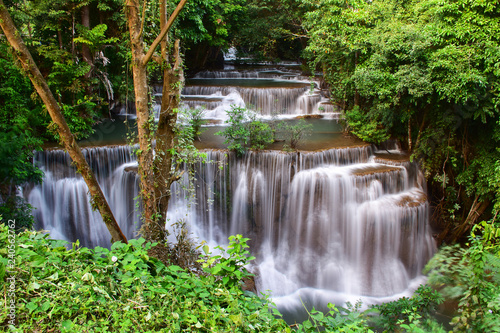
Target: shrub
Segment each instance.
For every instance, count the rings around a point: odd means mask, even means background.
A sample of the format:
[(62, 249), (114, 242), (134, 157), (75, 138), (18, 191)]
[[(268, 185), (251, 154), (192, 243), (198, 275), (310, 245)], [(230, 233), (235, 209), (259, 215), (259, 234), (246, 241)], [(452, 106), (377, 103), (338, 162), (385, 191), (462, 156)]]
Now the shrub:
[(389, 135), (386, 128), (381, 128), (376, 120), (370, 118), (368, 114), (364, 114), (359, 107), (360, 106), (356, 106), (351, 110), (346, 112), (346, 119), (352, 133), (361, 139), (367, 142), (379, 144), (385, 141), (389, 138)]
[(180, 119), (188, 126), (192, 128), (193, 135), (195, 140), (200, 140), (200, 136), (202, 133), (201, 126), (205, 124), (206, 120), (202, 118), (207, 110), (203, 107), (193, 108), (185, 107), (180, 109)]
[(257, 119), (255, 114), (251, 114), (247, 109), (233, 105), (232, 105), (230, 110), (226, 111), (229, 117), (229, 118), (225, 123), (229, 125), (229, 126), (215, 134), (225, 136), (225, 144), (228, 144), (228, 149), (235, 151), (238, 156), (240, 156), (244, 154), (248, 148), (255, 149), (263, 149), (268, 144), (274, 142), (273, 131), (269, 125)]
[(364, 332), (368, 333), (373, 332), (368, 326), (366, 322), (366, 315), (358, 311), (361, 305), (359, 302), (354, 306), (347, 302), (347, 308), (338, 308), (333, 304), (329, 302), (328, 307), (330, 310), (325, 314), (313, 308), (310, 312), (308, 310), (309, 319), (300, 324), (296, 324), (297, 332), (302, 333), (317, 332), (321, 331), (330, 332)]
[[(379, 327), (388, 332), (393, 332), (399, 327), (407, 328), (410, 331), (414, 331), (417, 327), (426, 326), (431, 313), (435, 310), (438, 304), (442, 303), (443, 297), (429, 286), (425, 285), (420, 285), (411, 298), (403, 297), (395, 301), (373, 306), (372, 308), (377, 315), (374, 319), (375, 326)], [(421, 319), (425, 319), (423, 323)]]
[(429, 283), (442, 289), (441, 291), (447, 298), (458, 301), (458, 310), (452, 322), (456, 330), (478, 332), (500, 332), (500, 245), (498, 241), (500, 236), (500, 228), (490, 223), (483, 222), (473, 228), (466, 247), (454, 246), (445, 246), (431, 259), (426, 268), (429, 273)]
[(296, 150), (304, 137), (310, 135), (312, 130), (312, 124), (307, 124), (304, 119), (300, 119), (295, 125), (292, 125), (282, 122), (280, 127), (284, 134), (283, 135), (285, 138), (286, 143), (284, 145), (284, 150)]
[[(131, 240), (128, 245), (117, 241), (110, 249), (98, 247), (92, 250), (78, 246), (78, 241), (67, 251), (68, 242), (49, 239), (47, 235), (35, 232), (25, 232), (18, 235), (14, 267), (9, 266), (7, 248), (10, 233), (6, 226), (0, 224), (0, 269), (3, 294), (1, 298), (0, 330), (15, 329), (28, 332), (56, 330), (62, 332), (140, 332), (183, 332), (187, 331), (206, 332), (272, 332), (289, 331), (288, 326), (280, 319), (276, 319), (270, 310), (269, 300), (257, 297), (254, 293), (243, 292), (237, 285), (229, 286), (213, 276), (200, 276), (190, 273), (175, 265), (168, 266), (157, 260), (148, 256), (147, 251), (155, 244), (147, 243), (143, 239)], [(9, 302), (12, 297), (9, 290), (11, 277), (15, 278), (14, 290), (16, 306), (16, 322), (9, 327), (9, 308), (5, 302)], [(236, 246), (231, 256), (238, 258), (243, 255)], [(231, 278), (239, 269), (228, 274)]]

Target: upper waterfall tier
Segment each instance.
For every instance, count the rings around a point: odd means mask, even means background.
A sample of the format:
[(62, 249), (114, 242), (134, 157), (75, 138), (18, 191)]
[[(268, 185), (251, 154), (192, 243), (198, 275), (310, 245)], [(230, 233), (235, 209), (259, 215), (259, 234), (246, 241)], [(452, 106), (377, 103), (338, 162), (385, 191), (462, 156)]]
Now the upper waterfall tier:
[[(306, 82), (265, 79), (193, 79), (188, 81), (182, 93), (191, 97), (189, 105), (198, 106), (204, 106), (208, 111), (208, 117), (224, 119), (224, 113), (233, 105), (244, 107), (257, 111), (261, 115), (269, 116), (273, 114), (282, 115), (287, 115), (310, 114), (319, 112), (319, 103), (323, 101), (318, 93), (310, 90), (310, 84)], [(197, 104), (193, 103), (192, 96), (207, 97), (222, 97), (220, 104), (213, 108), (214, 104), (209, 104), (202, 100)]]
[[(226, 112), (233, 105), (250, 109), (265, 117), (275, 115), (292, 116), (318, 114), (331, 116), (337, 115), (339, 111), (337, 107), (330, 103), (326, 93), (319, 89), (320, 83), (319, 79), (315, 77), (306, 77), (301, 75), (300, 71), (289, 69), (279, 69), (266, 67), (259, 69), (212, 71), (199, 72), (194, 78), (187, 79), (183, 88), (181, 99), (185, 106), (192, 108), (202, 108), (206, 109), (204, 117), (208, 119), (223, 121), (227, 119)], [(158, 114), (162, 85), (156, 85), (151, 88), (154, 97), (154, 109)]]

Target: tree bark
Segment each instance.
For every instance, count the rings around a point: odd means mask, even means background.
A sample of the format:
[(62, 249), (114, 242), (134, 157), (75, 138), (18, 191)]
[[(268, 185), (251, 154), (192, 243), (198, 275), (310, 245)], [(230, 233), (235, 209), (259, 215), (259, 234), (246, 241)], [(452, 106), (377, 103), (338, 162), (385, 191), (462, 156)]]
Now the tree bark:
[(176, 40), (174, 46), (174, 54), (165, 59), (163, 79), (162, 98), (161, 106), (156, 137), (155, 176), (155, 189), (156, 193), (158, 214), (162, 216), (162, 221), (165, 221), (167, 213), (169, 200), (171, 195), (170, 190), (171, 184), (178, 179), (173, 170), (173, 152), (175, 148), (175, 127), (177, 119), (177, 112), (174, 111), (179, 107), (180, 101), (180, 90), (184, 79), (179, 47), (180, 41)]
[[(152, 241), (164, 241), (166, 237), (165, 225), (166, 221), (166, 213), (170, 196), (170, 186), (175, 179), (171, 173), (173, 157), (171, 153), (174, 146), (175, 135), (174, 128), (177, 116), (173, 110), (177, 107), (180, 96), (180, 86), (174, 83), (183, 77), (177, 43), (176, 52), (173, 56), (174, 62), (170, 61), (165, 38), (170, 27), (187, 0), (182, 0), (166, 22), (165, 2), (161, 0), (161, 32), (146, 53), (142, 34), (143, 22), (145, 18), (140, 16), (139, 0), (126, 0), (126, 12), (131, 41), (134, 88), (136, 103), (139, 149), (137, 155), (141, 185), (141, 194), (144, 212), (143, 221), (141, 232), (146, 239)], [(152, 58), (155, 48), (162, 43), (162, 57), (161, 61), (164, 68), (164, 76), (162, 105), (156, 138), (156, 158), (154, 157), (152, 145), (154, 134), (150, 126), (151, 116), (148, 104), (149, 98), (148, 92), (147, 65)]]
[(412, 132), (411, 115), (409, 109), (408, 111), (409, 116), (408, 121), (408, 150), (411, 154), (413, 147), (412, 136)]
[(98, 209), (112, 237), (112, 242), (119, 241), (128, 242), (117, 223), (94, 175), (83, 155), (61, 112), (60, 108), (22, 39), (20, 34), (14, 25), (8, 12), (2, 0), (0, 0), (0, 25), (8, 41), (15, 51), (17, 57), (25, 73), (30, 79), (45, 105), (52, 120), (56, 125), (57, 131), (65, 148), (76, 165), (77, 169), (82, 175), (89, 189), (92, 207)]
[(479, 218), (486, 210), (490, 204), (490, 200), (479, 201), (479, 196), (476, 195), (475, 199), (470, 209), (467, 217), (464, 222), (453, 230), (452, 241), (455, 242), (467, 232), (469, 231)]
[[(93, 61), (93, 56), (89, 47), (87, 44), (82, 44), (82, 57), (85, 62), (90, 65), (90, 70), (85, 75), (86, 79), (90, 78), (94, 66)], [(90, 29), (90, 9), (88, 5), (82, 6), (81, 13), (82, 25), (88, 29)]]
[(157, 222), (155, 203), (155, 196), (153, 170), (153, 133), (149, 122), (150, 118), (147, 72), (146, 64), (143, 61), (145, 55), (139, 4), (138, 0), (127, 0), (126, 7), (126, 12), (131, 42), (132, 56), (132, 65), (138, 132), (139, 149), (136, 153), (138, 162), (138, 169), (140, 177), (140, 184), (143, 207), (143, 223), (141, 233), (146, 239), (157, 241), (162, 239), (164, 231)]
[(171, 15), (166, 23), (161, 30), (160, 34), (158, 36), (153, 42), (147, 53), (144, 58), (144, 65), (146, 65), (151, 59), (156, 48), (161, 42), (165, 37), (167, 33), (171, 27), (173, 23), (184, 6), (186, 4), (187, 0), (181, 0), (174, 11)]

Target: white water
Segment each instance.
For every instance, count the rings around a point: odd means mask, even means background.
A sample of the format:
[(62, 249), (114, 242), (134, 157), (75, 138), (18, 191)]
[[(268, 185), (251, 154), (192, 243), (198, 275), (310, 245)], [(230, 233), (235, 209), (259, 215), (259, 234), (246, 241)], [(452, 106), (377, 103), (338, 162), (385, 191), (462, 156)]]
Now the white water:
[[(173, 196), (170, 203), (169, 218), (172, 223), (185, 218), (198, 241), (207, 240), (212, 247), (226, 242), (229, 235), (240, 233), (250, 238), (252, 251), (257, 257), (257, 286), (260, 291), (270, 290), (274, 300), (282, 310), (288, 308), (300, 298), (315, 303), (329, 295), (330, 300), (346, 301), (362, 297), (366, 304), (402, 295), (409, 295), (422, 279), (421, 271), (435, 249), (428, 225), (429, 210), (424, 191), (419, 184), (419, 172), (415, 165), (404, 163), (382, 164), (374, 159), (370, 146), (313, 152), (285, 153), (274, 151), (255, 153), (251, 152), (239, 159), (223, 151), (206, 151), (208, 160), (195, 166), (195, 192), (186, 192), (187, 178), (172, 186)], [(109, 246), (109, 235), (98, 213), (92, 212), (88, 204), (86, 185), (69, 167), (67, 155), (59, 151), (48, 151), (37, 155), (37, 161), (46, 172), (45, 183), (26, 192), (30, 203), (36, 207), (37, 227), (50, 230), (53, 237), (73, 241), (77, 238), (86, 246)], [(129, 238), (138, 224), (134, 198), (137, 194), (137, 176), (126, 168), (136, 164), (130, 157), (128, 147), (88, 148), (84, 154), (89, 158), (120, 225)]]
[[(301, 302), (321, 307), (330, 302), (341, 304), (361, 298), (367, 304), (410, 295), (424, 279), (420, 272), (435, 250), (428, 224), (429, 210), (421, 173), (414, 163), (388, 161), (374, 157), (371, 146), (311, 152), (286, 153), (275, 151), (249, 152), (241, 159), (225, 151), (207, 150), (207, 160), (196, 165), (193, 191), (187, 191), (189, 184), (186, 176), (173, 186), (168, 217), (170, 223), (185, 219), (188, 223), (195, 238), (209, 242), (211, 247), (226, 243), (229, 235), (240, 233), (249, 238), (252, 251), (257, 258), (254, 268), (258, 290), (262, 292), (269, 290), (279, 309), (290, 311), (302, 307)], [(34, 161), (45, 173), (44, 184), (25, 188), (23, 193), (36, 209), (37, 228), (50, 230), (52, 237), (72, 241), (79, 239), (83, 246), (109, 246), (109, 234), (98, 213), (92, 211), (88, 202), (86, 184), (70, 165), (69, 157), (63, 151), (53, 150), (37, 154)], [(276, 112), (283, 117), (317, 113), (334, 118), (337, 109), (315, 90), (311, 94), (308, 85), (292, 87), (294, 82), (286, 87), (273, 87), (187, 86), (183, 91), (185, 103), (191, 107), (206, 106), (205, 118), (226, 120), (225, 112), (233, 105), (252, 108), (266, 117)], [(128, 238), (135, 236), (139, 219), (137, 174), (133, 171), (137, 164), (130, 155), (130, 148), (126, 146), (83, 149), (122, 229)], [(273, 71), (228, 71), (205, 73), (199, 76), (217, 79), (232, 77), (256, 79), (283, 77), (288, 73)]]
[[(98, 246), (109, 246), (110, 236), (99, 213), (92, 210), (89, 201), (87, 186), (82, 178), (71, 165), (70, 156), (61, 150), (38, 152), (35, 156), (35, 162), (45, 174), (42, 185), (26, 188), (24, 194), (31, 205), (35, 208), (34, 213), (37, 229), (48, 230), (53, 238), (74, 241), (79, 239), (82, 246), (93, 247)], [(138, 177), (136, 173), (126, 168), (138, 164), (131, 159), (129, 146), (116, 146), (114, 147), (99, 147), (82, 150), (97, 178), (121, 229), (128, 238), (135, 236), (135, 231), (139, 223), (139, 214), (136, 210), (138, 191)]]
[[(316, 88), (318, 82), (308, 77), (301, 76), (300, 72), (288, 69), (282, 70), (271, 70), (264, 68), (260, 70), (241, 70), (207, 71), (198, 73), (194, 80), (189, 81), (182, 91), (182, 101), (185, 106), (191, 108), (202, 108), (206, 110), (204, 118), (221, 122), (227, 119), (226, 111), (233, 105), (246, 108), (257, 112), (260, 116), (268, 117), (272, 115), (285, 117), (316, 114), (328, 117), (338, 118), (338, 109), (328, 103), (328, 98), (321, 95), (321, 91)], [(153, 87), (152, 92), (155, 97), (153, 101), (153, 107), (156, 115), (159, 111), (159, 103), (161, 99), (161, 86)], [(227, 80), (235, 80), (235, 85), (227, 85)], [(238, 86), (238, 82), (245, 82), (244, 86)], [(197, 86), (197, 81), (201, 80), (203, 84)], [(132, 114), (127, 114), (131, 119), (136, 116)], [(127, 115), (123, 109), (122, 115)], [(311, 91), (311, 83), (314, 87)]]

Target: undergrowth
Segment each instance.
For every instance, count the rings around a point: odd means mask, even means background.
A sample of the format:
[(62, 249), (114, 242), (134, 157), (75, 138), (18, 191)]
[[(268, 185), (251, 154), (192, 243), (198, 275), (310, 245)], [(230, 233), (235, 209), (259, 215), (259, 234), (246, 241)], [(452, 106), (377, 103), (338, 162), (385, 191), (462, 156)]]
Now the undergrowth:
[(309, 320), (288, 327), (266, 295), (259, 297), (254, 293), (242, 290), (242, 280), (247, 279), (252, 275), (244, 268), (253, 257), (249, 256), (247, 240), (240, 235), (231, 236), (227, 249), (217, 247), (219, 254), (213, 255), (207, 245), (201, 245), (204, 255), (200, 255), (196, 269), (187, 270), (177, 265), (165, 263), (147, 254), (158, 245), (149, 243), (142, 239), (131, 239), (128, 244), (117, 242), (109, 249), (98, 247), (91, 249), (79, 246), (78, 242), (71, 245), (64, 241), (49, 239), (48, 235), (38, 232), (27, 231), (17, 234), (0, 222), (0, 278), (2, 290), (0, 320), (0, 330), (15, 332), (191, 332), (366, 332), (380, 331), (389, 332), (443, 332), (442, 328), (428, 317), (436, 305), (442, 301), (442, 297), (427, 286), (421, 286), (412, 298), (403, 298), (396, 301), (372, 307), (368, 311), (360, 312), (360, 303), (343, 309), (329, 303), (329, 311), (325, 313), (313, 309), (308, 311)]
[[(0, 278), (3, 294), (1, 298), (0, 329), (6, 331), (33, 332), (260, 332), (290, 331), (284, 321), (276, 317), (267, 298), (261, 298), (252, 293), (242, 291), (238, 283), (223, 283), (233, 279), (230, 270), (241, 272), (245, 267), (237, 266), (225, 270), (222, 278), (210, 274), (199, 276), (188, 272), (176, 265), (169, 266), (147, 255), (148, 251), (154, 244), (146, 243), (144, 239), (132, 240), (127, 244), (116, 241), (109, 250), (98, 246), (93, 250), (78, 246), (78, 242), (73, 244), (71, 250), (66, 248), (67, 242), (49, 239), (47, 235), (35, 232), (25, 232), (16, 235), (15, 265), (9, 265), (8, 259), (9, 229), (0, 223)], [(11, 295), (15, 297), (16, 311), (15, 322), (10, 322), (8, 302), (12, 299)], [(243, 264), (239, 255), (236, 261), (222, 262)], [(13, 292), (9, 290), (14, 277)]]

